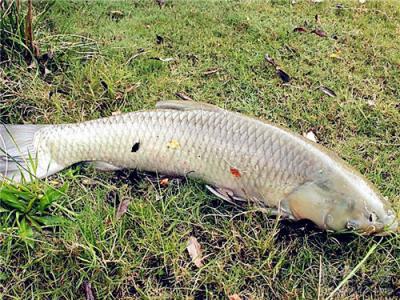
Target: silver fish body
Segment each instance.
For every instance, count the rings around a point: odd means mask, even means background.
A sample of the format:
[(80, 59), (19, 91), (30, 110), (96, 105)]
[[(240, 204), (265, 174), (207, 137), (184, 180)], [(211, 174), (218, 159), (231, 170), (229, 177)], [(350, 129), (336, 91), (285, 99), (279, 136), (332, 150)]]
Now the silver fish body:
[(234, 197), (246, 199), (266, 207), (274, 208), (284, 216), (296, 219), (309, 219), (322, 228), (337, 230), (352, 228), (364, 232), (379, 232), (385, 229), (395, 229), (397, 225), (394, 213), (386, 202), (366, 179), (352, 169), (328, 150), (280, 127), (255, 119), (204, 104), (180, 102), (165, 102), (160, 104), (157, 110), (134, 112), (76, 124), (54, 125), (43, 127), (34, 134), (33, 145), (39, 164), (36, 172), (39, 177), (45, 177), (74, 163), (85, 161), (93, 161), (109, 168), (132, 168), (164, 174), (185, 176), (201, 179), (207, 183), (220, 189), (230, 191)]

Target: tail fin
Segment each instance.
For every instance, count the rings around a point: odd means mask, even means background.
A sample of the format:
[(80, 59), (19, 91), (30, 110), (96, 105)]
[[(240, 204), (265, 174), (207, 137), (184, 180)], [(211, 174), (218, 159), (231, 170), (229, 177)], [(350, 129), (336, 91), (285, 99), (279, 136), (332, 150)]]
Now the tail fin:
[(28, 182), (36, 178), (42, 178), (52, 174), (62, 169), (63, 168), (53, 163), (51, 165), (49, 157), (39, 157), (34, 142), (35, 134), (41, 129), (49, 125), (4, 125), (0, 124), (0, 182), (7, 179), (19, 182), (23, 181)]

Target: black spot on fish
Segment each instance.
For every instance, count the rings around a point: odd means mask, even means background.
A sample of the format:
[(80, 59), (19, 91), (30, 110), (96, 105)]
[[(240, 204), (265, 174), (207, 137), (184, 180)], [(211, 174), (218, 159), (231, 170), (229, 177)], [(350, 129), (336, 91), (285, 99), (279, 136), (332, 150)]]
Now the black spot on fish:
[(139, 150), (140, 146), (140, 142), (136, 142), (136, 144), (135, 142), (131, 149), (131, 152), (137, 152)]

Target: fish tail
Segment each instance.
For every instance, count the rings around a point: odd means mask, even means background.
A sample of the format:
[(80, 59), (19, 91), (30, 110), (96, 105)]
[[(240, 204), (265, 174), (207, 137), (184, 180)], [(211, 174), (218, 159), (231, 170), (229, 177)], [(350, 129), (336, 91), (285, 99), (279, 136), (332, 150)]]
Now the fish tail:
[(51, 160), (49, 156), (44, 154), (39, 155), (35, 145), (35, 137), (38, 131), (50, 125), (8, 125), (0, 124), (0, 182), (3, 180), (12, 180), (18, 182), (28, 182), (38, 178), (42, 178), (60, 171), (63, 167), (53, 163), (50, 164)]

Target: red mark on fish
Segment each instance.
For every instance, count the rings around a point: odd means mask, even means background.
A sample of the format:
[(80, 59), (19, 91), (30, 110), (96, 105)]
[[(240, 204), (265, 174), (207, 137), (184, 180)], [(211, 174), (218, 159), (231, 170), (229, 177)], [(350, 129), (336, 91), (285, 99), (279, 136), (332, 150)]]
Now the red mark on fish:
[(239, 178), (241, 177), (241, 174), (238, 169), (231, 167), (230, 170), (230, 172), (234, 177)]

